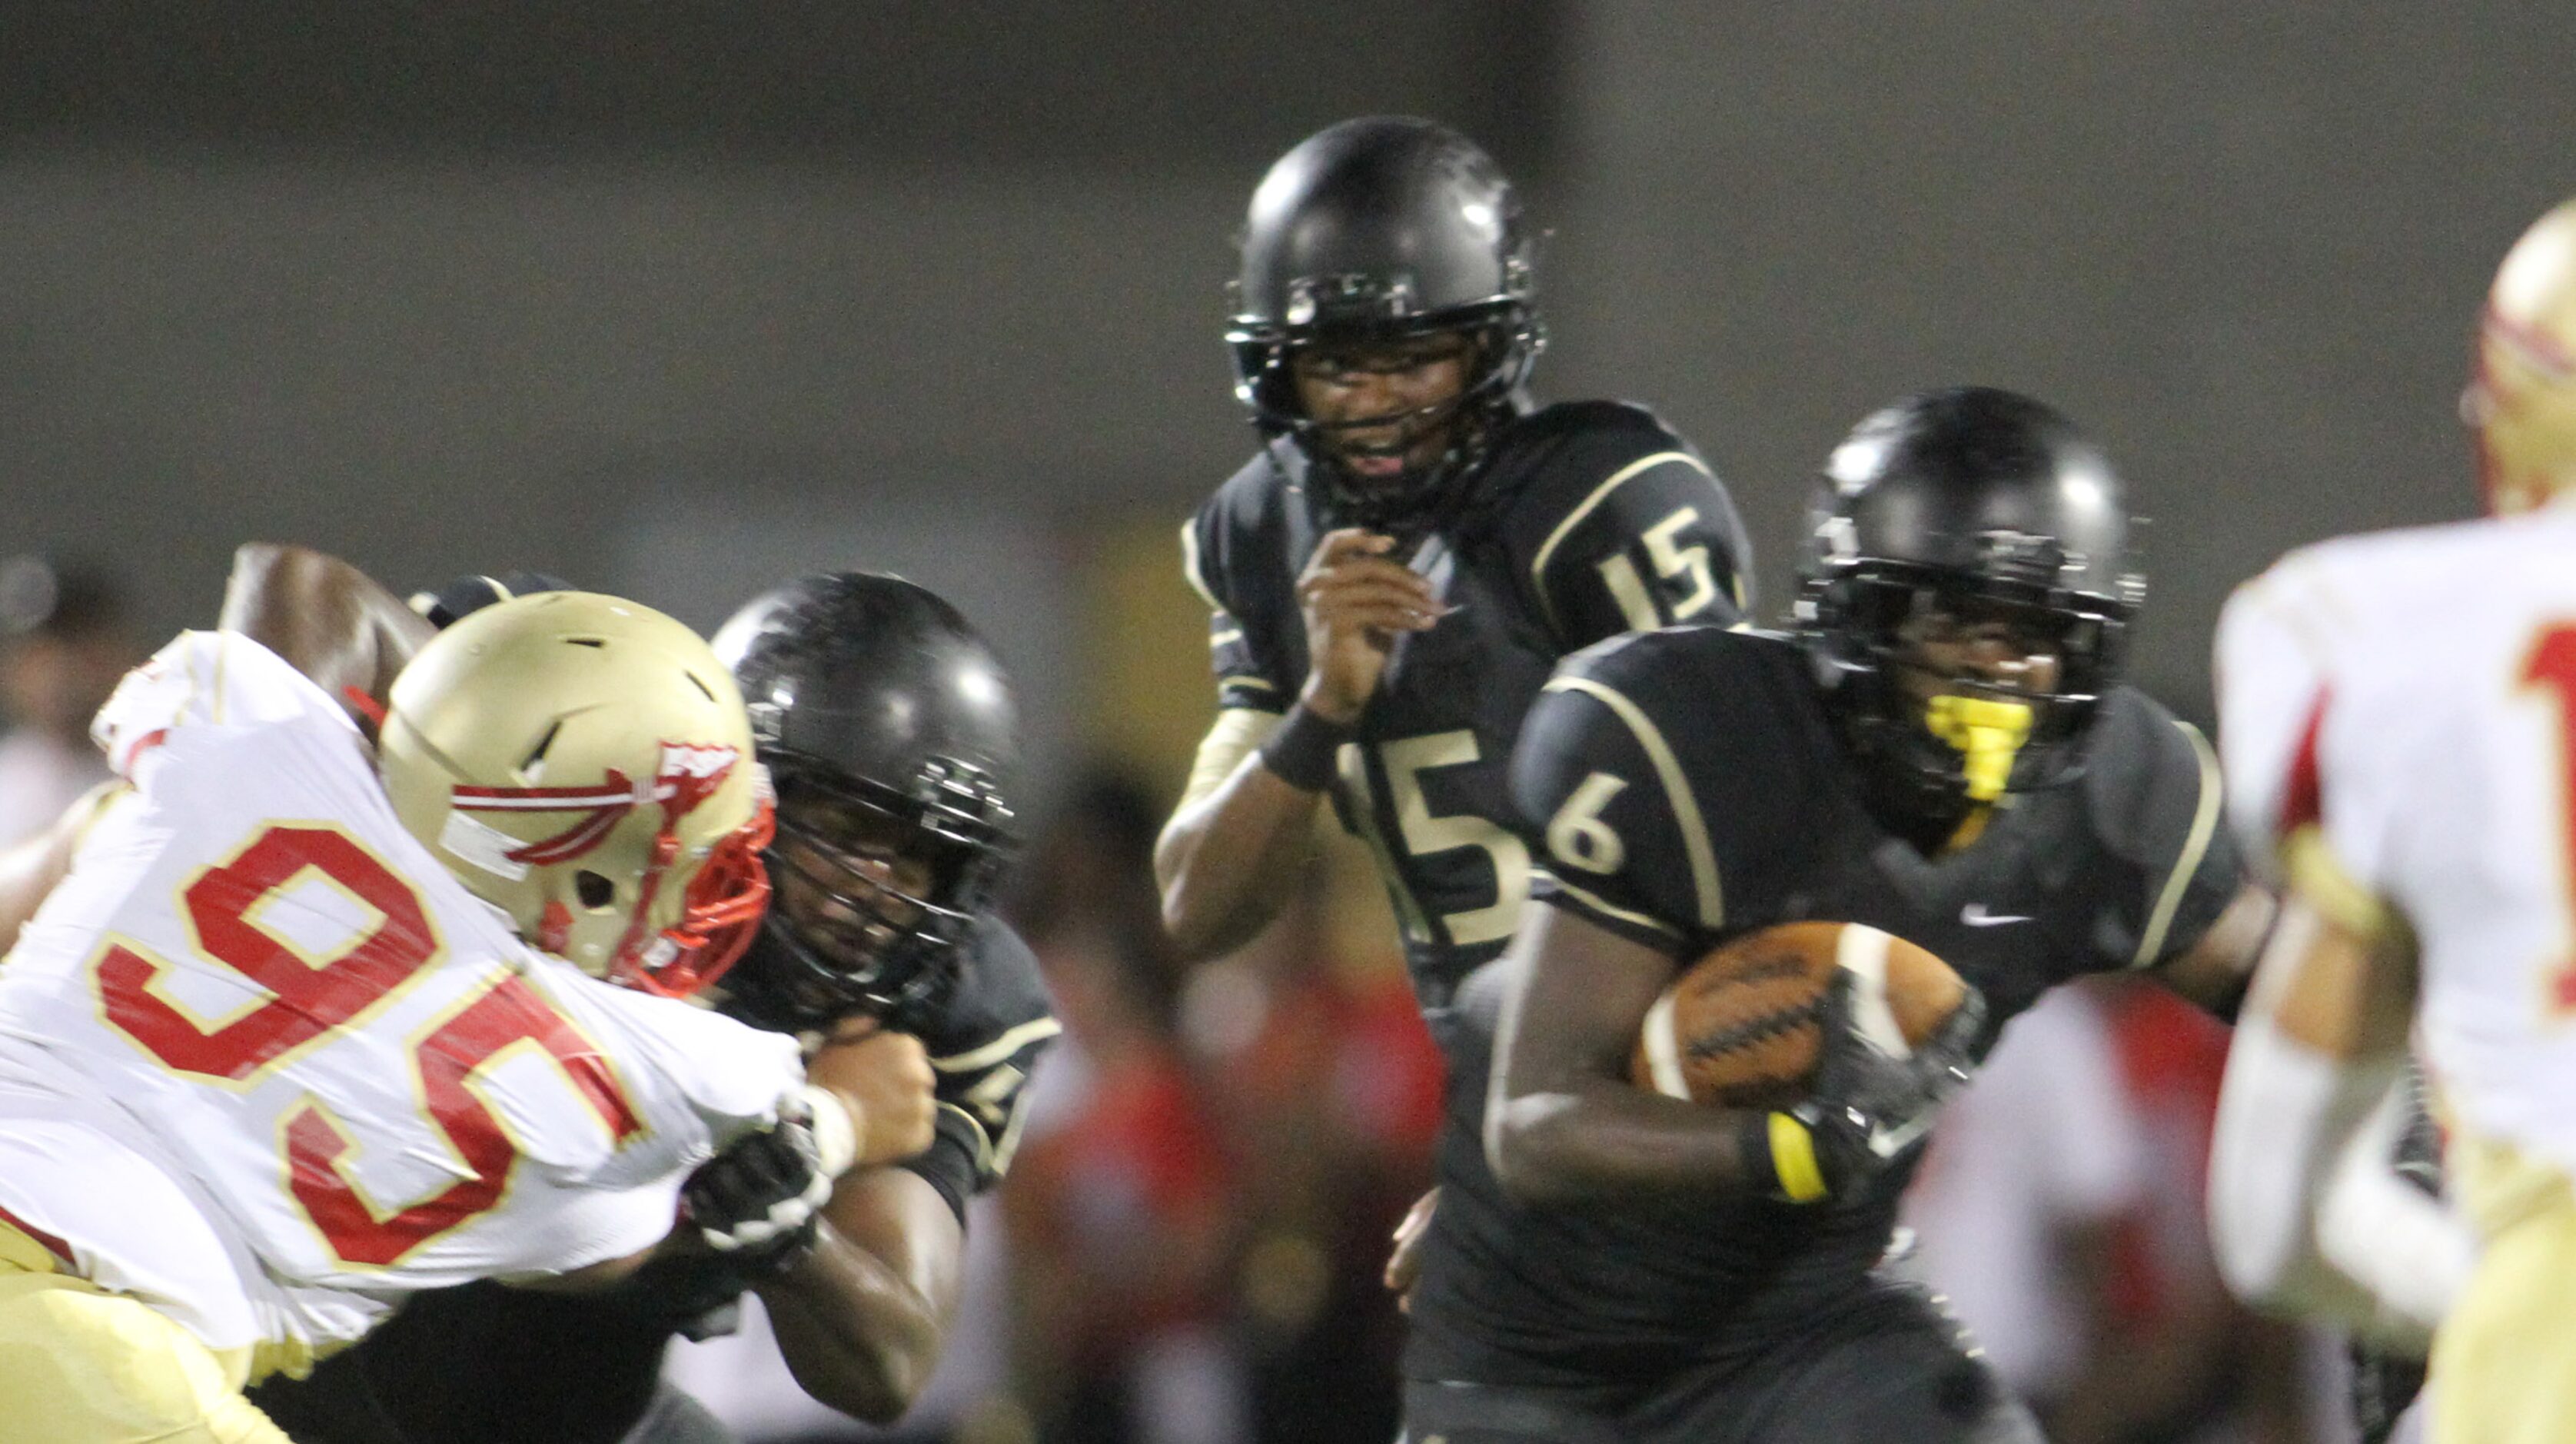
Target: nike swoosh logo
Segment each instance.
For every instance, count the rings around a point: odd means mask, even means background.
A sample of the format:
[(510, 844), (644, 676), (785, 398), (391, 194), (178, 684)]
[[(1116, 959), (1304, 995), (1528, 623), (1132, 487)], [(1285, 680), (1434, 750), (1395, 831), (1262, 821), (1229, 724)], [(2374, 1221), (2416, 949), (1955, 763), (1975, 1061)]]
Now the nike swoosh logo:
[(1973, 927), (1985, 927), (2033, 921), (2032, 915), (1994, 915), (1988, 913), (1984, 904), (1980, 902), (1967, 905), (1959, 916), (1963, 924)]
[(1927, 1109), (1924, 1113), (1909, 1121), (1892, 1129), (1882, 1125), (1873, 1127), (1867, 1145), (1873, 1154), (1882, 1159), (1892, 1158), (1919, 1138), (1929, 1129), (1933, 1121), (1932, 1110)]

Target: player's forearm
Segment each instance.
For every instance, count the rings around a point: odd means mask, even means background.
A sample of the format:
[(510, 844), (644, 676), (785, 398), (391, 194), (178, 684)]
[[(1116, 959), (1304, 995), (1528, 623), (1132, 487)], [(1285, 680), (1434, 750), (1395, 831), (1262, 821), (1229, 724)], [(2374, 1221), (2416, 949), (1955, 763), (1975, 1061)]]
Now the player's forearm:
[(827, 1225), (821, 1230), (816, 1248), (789, 1273), (760, 1287), (783, 1358), (801, 1387), (819, 1402), (855, 1418), (878, 1424), (893, 1422), (909, 1408), (936, 1365), (945, 1337), (937, 1306), (884, 1263)]
[(248, 636), (275, 652), (337, 698), (352, 688), (381, 703), (403, 665), (431, 633), (429, 627), (394, 596), (350, 564), (312, 549), (273, 543), (248, 543), (237, 550), (219, 625)]
[(1495, 1098), (1485, 1120), (1488, 1160), (1505, 1190), (1522, 1203), (1557, 1204), (1615, 1200), (1702, 1202), (1749, 1198), (1769, 1191), (1768, 1160), (1751, 1157), (1745, 1143), (1761, 1118), (1738, 1111), (1702, 1107), (1638, 1090), (1622, 1081), (1590, 1079), (1564, 1087)]
[(2376, 1342), (2419, 1349), (2468, 1271), (2474, 1250), (2465, 1231), (2430, 1199), (2397, 1181), (2390, 1161), (2402, 1122), (2403, 1076), (2414, 993), (2414, 954), (2404, 935), (2356, 929), (2294, 892), (2273, 933), (2231, 1046), (2212, 1148), (2208, 1199), (2214, 1252), (2231, 1289), (2248, 1302), (2278, 1311), (2335, 1319)]
[(2231, 1052), (2211, 1161), (2210, 1210), (2214, 1253), (2231, 1288), (2248, 1303), (2274, 1311), (2339, 1323), (2377, 1343), (2419, 1353), (2462, 1285), (2474, 1259), (2473, 1242), (2437, 1201), (2399, 1180), (2389, 1166), (2402, 1102), (2399, 1056), (2331, 1060), (2276, 1031), (2267, 1017), (2240, 1024)]
[(1185, 960), (1198, 961), (1218, 956), (1249, 941), (1276, 916), (1291, 895), (1308, 846), (1319, 793), (1300, 790), (1272, 772), (1257, 753), (1246, 756), (1214, 791), (1177, 809), (1158, 840), (1154, 858), (1165, 927)]
[(1700, 1201), (1755, 1196), (1767, 1191), (1774, 1170), (1748, 1150), (1749, 1130), (1762, 1116), (1693, 1104), (1632, 1086), (1624, 1072), (1643, 1019), (1672, 976), (1672, 958), (1556, 907), (1533, 908), (1498, 968), (1508, 981), (1499, 1014), (1483, 1124), (1487, 1159), (1505, 1189), (1527, 1203), (1622, 1199)]

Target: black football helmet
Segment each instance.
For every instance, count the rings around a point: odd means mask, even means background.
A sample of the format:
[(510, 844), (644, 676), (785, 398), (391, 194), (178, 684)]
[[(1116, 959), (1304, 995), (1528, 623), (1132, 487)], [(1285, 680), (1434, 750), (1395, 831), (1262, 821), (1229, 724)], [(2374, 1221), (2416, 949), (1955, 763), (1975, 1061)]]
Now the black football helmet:
[[(1229, 286), (1236, 393), (1266, 436), (1289, 435), (1301, 446), (1334, 522), (1397, 531), (1436, 519), (1462, 490), (1496, 424), (1508, 416), (1545, 339), (1535, 308), (1531, 245), (1512, 186), (1489, 157), (1465, 137), (1424, 119), (1369, 116), (1336, 124), (1308, 138), (1272, 165), (1250, 204), (1239, 278)], [(1410, 417), (1376, 417), (1344, 425), (1431, 424), (1462, 417), (1441, 460), (1398, 477), (1363, 483), (1349, 475), (1318, 442), (1321, 425), (1304, 415), (1287, 363), (1296, 349), (1317, 344), (1370, 344), (1446, 332), (1463, 333), (1476, 348), (1463, 394)]]
[[(745, 605), (717, 633), (713, 646), (743, 690), (759, 760), (768, 768), (778, 793), (778, 836), (766, 859), (781, 887), (760, 934), (726, 979), (727, 1010), (760, 1026), (803, 1031), (860, 1012), (903, 1026), (907, 1011), (936, 1002), (1001, 871), (1014, 836), (1005, 789), (1019, 754), (1011, 683), (986, 645), (952, 607), (927, 589), (888, 575), (835, 573), (798, 578)], [(927, 863), (930, 884), (917, 892), (871, 882), (849, 867), (819, 873), (798, 855), (850, 856), (852, 843), (813, 822), (836, 805), (844, 816), (868, 814), (891, 823), (895, 854)], [(857, 925), (833, 928), (790, 918), (791, 876)]]
[[(1911, 396), (1866, 418), (1831, 454), (1811, 513), (1793, 624), (1806, 640), (1820, 679), (1882, 798), (1918, 818), (1955, 819), (1973, 801), (2071, 780), (2076, 774), (2076, 746), (2102, 694), (2121, 677), (2128, 626), (2145, 593), (2130, 543), (2121, 485), (2105, 456), (2062, 415), (2033, 398), (1991, 388), (1958, 388)], [(1999, 621), (2029, 652), (2057, 658), (2054, 687), (2037, 692), (1964, 671), (1940, 675), (1936, 685), (1954, 700), (1928, 706), (1898, 683), (1899, 670), (1930, 671), (1902, 632), (1927, 607)], [(1968, 728), (2001, 719), (1972, 745)]]

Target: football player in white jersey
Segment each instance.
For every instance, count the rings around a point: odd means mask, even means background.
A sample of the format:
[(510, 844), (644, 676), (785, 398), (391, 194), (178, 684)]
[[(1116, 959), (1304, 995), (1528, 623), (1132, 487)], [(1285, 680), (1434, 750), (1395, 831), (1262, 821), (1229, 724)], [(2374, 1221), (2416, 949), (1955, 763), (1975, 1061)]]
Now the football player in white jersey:
[[(94, 729), (123, 783), (70, 825), (50, 855), (0, 881), (0, 925), (16, 933), (0, 982), (0, 1441), (284, 1441), (239, 1390), (355, 1339), (409, 1292), (487, 1276), (569, 1286), (615, 1279), (658, 1250), (738, 1246), (800, 1223), (839, 1172), (928, 1144), (928, 1087), (886, 1089), (882, 1053), (920, 1046), (885, 1034), (799, 1060), (798, 1046), (682, 1001), (719, 976), (756, 928), (768, 891), (758, 854), (770, 824), (739, 694), (704, 643), (674, 621), (619, 599), (564, 592), (495, 607), (425, 645), (401, 605), (343, 563), (286, 548), (245, 548), (218, 632), (184, 633), (118, 689)], [(783, 1137), (806, 1166), (732, 1215), (674, 1227), (683, 1179), (725, 1147)]]
[[(2291, 900), (2239, 1027), (2225, 1083), (2212, 1170), (2212, 1222), (2221, 1262), (2235, 1287), (2254, 1300), (2403, 1344), (2432, 1331), (2433, 1438), (2442, 1442), (2576, 1439), (2576, 1197), (2576, 597), (2576, 201), (2545, 215), (2508, 254), (2492, 289), (2464, 414), (2476, 431), (2491, 519), (2331, 541), (2293, 553), (2233, 598), (2221, 623), (2216, 657), (2232, 818), (2257, 851), (2278, 859)], [(2403, 1114), (2400, 1080), (2412, 1037), (2448, 1132), (2446, 1167), (2467, 1228), (2421, 1194), (2391, 1183), (2384, 1163)]]

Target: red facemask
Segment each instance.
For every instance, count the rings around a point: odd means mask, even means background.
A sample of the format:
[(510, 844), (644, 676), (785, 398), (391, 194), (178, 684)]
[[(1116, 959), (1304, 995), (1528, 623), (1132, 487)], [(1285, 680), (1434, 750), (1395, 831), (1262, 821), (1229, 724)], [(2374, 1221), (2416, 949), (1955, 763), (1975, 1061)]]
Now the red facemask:
[(763, 800), (752, 818), (717, 845), (688, 884), (681, 921), (648, 939), (644, 920), (678, 841), (667, 827), (656, 840), (653, 857), (644, 875), (634, 921), (613, 957), (609, 975), (613, 981), (659, 996), (687, 997), (715, 983), (732, 967), (753, 940), (770, 903), (772, 888), (761, 854), (774, 836), (774, 806)]

